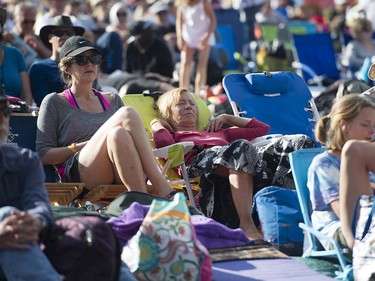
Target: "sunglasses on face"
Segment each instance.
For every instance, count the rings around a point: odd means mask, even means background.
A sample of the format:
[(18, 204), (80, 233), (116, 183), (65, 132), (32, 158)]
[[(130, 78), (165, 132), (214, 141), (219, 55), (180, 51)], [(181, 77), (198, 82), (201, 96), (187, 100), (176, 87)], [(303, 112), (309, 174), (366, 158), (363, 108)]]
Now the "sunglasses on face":
[(89, 62), (94, 65), (98, 65), (101, 64), (102, 60), (102, 56), (98, 54), (96, 54), (92, 56), (77, 56), (73, 57), (74, 61), (80, 66), (83, 66), (88, 64)]
[(6, 118), (7, 118), (11, 115), (12, 111), (7, 105), (6, 107), (0, 108), (0, 114), (4, 116)]
[(24, 24), (30, 24), (34, 25), (36, 21), (34, 20), (22, 20), (21, 23)]
[(127, 16), (126, 12), (118, 12), (117, 15), (117, 17), (126, 17)]
[(74, 30), (68, 30), (70, 29), (65, 30), (61, 29), (57, 29), (52, 32), (52, 34), (53, 34), (58, 37), (63, 37), (61, 36), (65, 35), (69, 37), (75, 36), (76, 35)]

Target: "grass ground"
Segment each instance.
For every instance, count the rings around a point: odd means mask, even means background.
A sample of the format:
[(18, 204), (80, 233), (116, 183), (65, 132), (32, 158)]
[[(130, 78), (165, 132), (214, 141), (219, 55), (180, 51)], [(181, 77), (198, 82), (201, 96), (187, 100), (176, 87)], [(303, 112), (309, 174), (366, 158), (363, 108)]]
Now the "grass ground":
[(316, 258), (309, 258), (295, 257), (291, 257), (295, 260), (320, 273), (330, 277), (335, 277), (335, 271), (339, 271), (340, 270), (340, 266), (338, 265), (337, 260), (332, 259)]

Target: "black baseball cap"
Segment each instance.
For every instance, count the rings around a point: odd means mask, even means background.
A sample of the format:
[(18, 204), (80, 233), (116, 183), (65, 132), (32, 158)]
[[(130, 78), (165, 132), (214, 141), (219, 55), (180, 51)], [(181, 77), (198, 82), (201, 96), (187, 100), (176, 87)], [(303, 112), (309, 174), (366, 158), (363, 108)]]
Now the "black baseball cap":
[(67, 56), (72, 57), (76, 56), (88, 50), (95, 50), (100, 55), (100, 51), (94, 47), (94, 46), (90, 41), (85, 38), (81, 36), (73, 36), (69, 38), (65, 41), (65, 42), (61, 48), (60, 53), (60, 59), (61, 59)]

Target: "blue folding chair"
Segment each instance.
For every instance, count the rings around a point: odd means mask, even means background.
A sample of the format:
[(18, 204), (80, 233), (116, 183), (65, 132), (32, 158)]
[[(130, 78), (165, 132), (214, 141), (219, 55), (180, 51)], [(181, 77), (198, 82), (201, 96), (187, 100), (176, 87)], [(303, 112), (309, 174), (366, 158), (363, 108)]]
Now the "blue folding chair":
[(234, 44), (237, 52), (238, 52), (242, 53), (243, 45), (245, 44), (244, 39), (244, 23), (240, 21), (240, 14), (238, 10), (236, 9), (229, 9), (215, 8), (214, 10), (216, 17), (218, 26), (221, 25), (227, 25), (231, 26), (233, 31), (234, 31)]
[(234, 54), (237, 50), (235, 38), (235, 33), (231, 25), (218, 25), (216, 29), (216, 30), (218, 34), (217, 42), (213, 49), (212, 48), (213, 51), (215, 47), (221, 48), (226, 51), (226, 52), (228, 56), (228, 63), (226, 66), (226, 70), (234, 70), (238, 69), (238, 64), (234, 57)]
[(224, 77), (223, 82), (223, 86), (230, 101), (235, 115), (237, 116), (254, 117), (261, 121), (266, 123), (271, 126), (270, 134), (305, 134), (315, 141), (314, 130), (316, 121), (320, 118), (312, 96), (305, 81), (298, 75), (292, 72), (266, 72), (264, 73), (238, 74), (229, 74)]
[(329, 33), (318, 33), (314, 34), (293, 34), (292, 36), (294, 51), (295, 63), (292, 65), (300, 71), (302, 70), (301, 76), (309, 83), (312, 81), (318, 84), (325, 78), (334, 81), (340, 78), (340, 71), (338, 67), (338, 62), (331, 37)]
[[(336, 272), (338, 278), (342, 280), (348, 280), (348, 279), (352, 273), (352, 269), (351, 265), (347, 264), (344, 254), (344, 250), (341, 248), (336, 240), (323, 234), (319, 231), (313, 228), (311, 220), (311, 216), (312, 210), (311, 206), (309, 190), (307, 186), (308, 169), (314, 157), (324, 151), (324, 148), (309, 148), (296, 151), (289, 154), (290, 163), (300, 205), (303, 217), (304, 223), (299, 223), (299, 227), (303, 229), (305, 233), (305, 238), (308, 246), (304, 251), (303, 257), (337, 257), (341, 268), (342, 272)], [(325, 250), (317, 241), (328, 241), (332, 246), (333, 250)]]

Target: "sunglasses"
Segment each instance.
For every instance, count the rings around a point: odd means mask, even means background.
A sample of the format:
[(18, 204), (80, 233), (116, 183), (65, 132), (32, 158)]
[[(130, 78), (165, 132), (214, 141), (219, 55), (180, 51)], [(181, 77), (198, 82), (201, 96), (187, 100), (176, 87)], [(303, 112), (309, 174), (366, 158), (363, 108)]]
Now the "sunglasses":
[(127, 15), (127, 13), (125, 12), (118, 12), (117, 15), (117, 17), (126, 17)]
[(73, 57), (74, 61), (80, 66), (83, 66), (88, 64), (89, 62), (94, 65), (98, 65), (101, 64), (102, 60), (102, 56), (98, 54), (91, 56), (77, 56)]
[(57, 29), (53, 31), (52, 34), (58, 37), (63, 37), (61, 36), (65, 35), (69, 37), (75, 36), (76, 34), (74, 30), (72, 30), (66, 29), (68, 30), (61, 29)]
[(7, 107), (0, 108), (0, 114), (4, 116), (6, 118), (8, 118), (12, 113), (12, 109), (11, 111), (10, 107), (6, 106)]
[(22, 20), (21, 23), (24, 24), (35, 24), (36, 21), (34, 20)]

